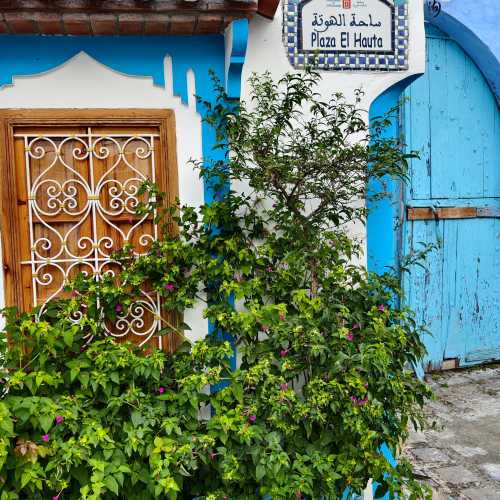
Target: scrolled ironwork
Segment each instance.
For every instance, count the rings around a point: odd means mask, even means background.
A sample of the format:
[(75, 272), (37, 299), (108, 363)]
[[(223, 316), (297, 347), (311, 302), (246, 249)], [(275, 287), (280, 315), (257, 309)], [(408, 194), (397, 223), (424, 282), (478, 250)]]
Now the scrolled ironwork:
[(441, 3), (439, 0), (427, 0), (427, 6), (430, 12), (433, 17), (437, 17), (441, 12), (442, 8)]
[[(24, 140), (26, 179), (28, 194), (28, 216), (31, 256), (21, 264), (31, 267), (32, 281), (33, 305), (39, 305), (41, 315), (47, 302), (61, 293), (70, 277), (80, 272), (99, 280), (106, 276), (115, 276), (117, 263), (111, 258), (114, 251), (133, 241), (133, 255), (144, 253), (157, 236), (157, 226), (145, 215), (138, 218), (135, 214), (140, 201), (139, 187), (143, 181), (155, 178), (155, 161), (154, 144), (157, 134), (95, 134), (90, 126), (84, 134), (15, 134)], [(160, 310), (160, 298), (157, 293), (143, 291), (124, 313), (119, 313), (113, 325), (103, 320), (105, 334), (115, 337), (136, 336), (140, 344), (145, 344), (161, 329)], [(78, 321), (81, 316), (77, 314), (73, 320)], [(160, 349), (162, 343), (160, 335), (158, 341)]]

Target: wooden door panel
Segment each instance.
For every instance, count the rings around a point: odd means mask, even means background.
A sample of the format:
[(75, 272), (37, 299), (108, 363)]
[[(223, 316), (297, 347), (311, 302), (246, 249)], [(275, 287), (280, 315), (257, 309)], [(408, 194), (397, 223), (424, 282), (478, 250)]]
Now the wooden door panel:
[[(173, 115), (168, 112), (143, 111), (142, 118), (137, 111), (127, 117), (125, 112), (87, 112), (88, 118), (66, 111), (43, 111), (19, 119), (14, 112), (7, 112), (4, 141), (11, 143), (12, 156), (6, 159), (4, 172), (14, 174), (10, 184), (16, 191), (15, 203), (4, 193), (3, 207), (10, 215), (9, 223), (21, 236), (10, 244), (6, 254), (10, 256), (8, 287), (19, 277), (22, 284), (8, 293), (11, 303), (25, 310), (37, 305), (43, 310), (47, 301), (64, 295), (64, 285), (81, 271), (97, 280), (118, 270), (112, 254), (130, 244), (135, 255), (145, 253), (158, 235), (152, 216), (137, 216), (136, 211), (138, 203), (147, 201), (146, 195), (138, 195), (139, 188), (145, 180), (155, 180), (172, 200), (176, 193), (175, 155), (172, 149)], [(160, 298), (151, 286), (146, 286), (129, 310), (122, 313), (114, 324), (104, 325), (108, 334), (121, 339), (128, 339), (142, 344), (154, 342), (161, 347), (175, 348), (176, 340), (156, 336), (167, 318), (162, 318)]]
[(449, 248), (445, 272), (451, 278), (448, 285), (450, 298), (450, 314), (447, 335), (446, 358), (460, 358), (467, 362), (480, 360), (478, 354), (484, 355), (483, 361), (496, 358), (493, 353), (487, 354), (488, 349), (498, 351), (500, 347), (500, 336), (498, 332), (498, 325), (500, 321), (500, 287), (498, 283), (500, 279), (500, 219), (484, 218), (461, 221), (450, 220), (445, 222)]
[(457, 44), (444, 35), (435, 33), (427, 39), (427, 72), (409, 87), (405, 94), (409, 100), (405, 107), (405, 139), (410, 149), (419, 151), (420, 159), (410, 160), (411, 182), (408, 195), (413, 199), (456, 199), (494, 197), (500, 197), (500, 118), (496, 101), (480, 71)]
[(423, 220), (416, 220), (406, 223), (406, 235), (404, 253), (408, 254), (413, 251), (417, 252), (422, 249), (422, 243), (435, 245), (435, 250), (430, 253), (423, 266), (413, 266), (410, 273), (404, 274), (403, 287), (405, 291), (405, 300), (410, 304), (416, 315), (418, 325), (425, 325), (428, 331), (423, 338), (428, 351), (427, 364), (427, 369), (438, 369), (443, 359), (446, 345), (445, 338), (441, 333), (446, 330), (448, 313), (447, 308), (448, 302), (444, 296), (445, 292), (443, 269), (443, 263), (446, 258), (445, 254), (446, 250), (443, 246), (444, 228), (445, 221)]
[(403, 227), (407, 251), (420, 251), (421, 243), (435, 246), (422, 267), (414, 266), (404, 280), (407, 302), (417, 312), (417, 319), (431, 331), (432, 336), (426, 336), (424, 340), (428, 350), (428, 368), (439, 369), (445, 359), (457, 359), (460, 366), (500, 358), (500, 333), (497, 326), (500, 320), (500, 231), (498, 215), (500, 196), (500, 113), (495, 99), (484, 78), (474, 63), (453, 40), (436, 29), (430, 29), (427, 38), (427, 73), (410, 86), (406, 93), (409, 99), (404, 106), (404, 135), (409, 149), (421, 151), (421, 158), (411, 161), (410, 171), (411, 181), (405, 190), (406, 220)]
[(430, 119), (428, 106), (429, 90), (430, 83), (428, 71), (416, 80), (405, 92), (406, 101), (404, 106), (403, 123), (404, 134), (409, 150), (416, 150), (419, 154), (419, 158), (412, 158), (409, 163), (409, 173), (410, 181), (408, 185), (408, 194), (413, 199), (428, 199), (431, 197), (430, 184), (430, 138), (427, 131), (430, 129)]

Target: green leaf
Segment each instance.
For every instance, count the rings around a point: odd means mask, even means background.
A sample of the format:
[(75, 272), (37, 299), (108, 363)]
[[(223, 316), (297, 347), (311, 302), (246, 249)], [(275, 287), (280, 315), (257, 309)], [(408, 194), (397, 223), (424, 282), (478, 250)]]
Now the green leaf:
[(235, 398), (238, 402), (243, 402), (243, 387), (242, 385), (237, 383), (233, 383), (232, 385), (231, 383), (231, 389)]
[(258, 464), (256, 468), (256, 480), (259, 481), (265, 476), (266, 472), (265, 468), (262, 464)]
[(52, 426), (54, 421), (54, 417), (50, 415), (45, 414), (41, 414), (38, 418), (41, 427), (45, 433), (49, 433), (48, 432)]
[(71, 347), (73, 343), (74, 339), (74, 331), (71, 329), (67, 330), (66, 329), (63, 333), (63, 339), (65, 343), (68, 347)]
[(144, 423), (144, 419), (141, 413), (135, 410), (131, 412), (131, 420), (134, 426), (137, 427), (143, 424)]
[(88, 372), (83, 372), (79, 374), (79, 378), (81, 385), (85, 388), (87, 388), (90, 378), (90, 376)]
[(31, 482), (32, 477), (29, 470), (25, 471), (24, 471), (21, 477), (21, 489), (22, 489)]
[(119, 487), (118, 483), (114, 477), (110, 475), (109, 475), (105, 477), (104, 482), (106, 488), (112, 492), (117, 496), (119, 495)]

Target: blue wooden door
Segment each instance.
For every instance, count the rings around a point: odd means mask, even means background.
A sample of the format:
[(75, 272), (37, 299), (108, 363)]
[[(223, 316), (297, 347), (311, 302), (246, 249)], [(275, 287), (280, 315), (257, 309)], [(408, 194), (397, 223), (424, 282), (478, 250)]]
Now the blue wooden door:
[(409, 305), (416, 311), (418, 321), (426, 324), (433, 336), (424, 336), (428, 350), (427, 369), (440, 369), (446, 359), (449, 367), (455, 359), (460, 366), (500, 359), (500, 113), (495, 99), (483, 76), (474, 63), (455, 42), (433, 27), (427, 30), (427, 66), (425, 74), (408, 87), (401, 120), (404, 137), (409, 149), (419, 151), (420, 159), (411, 161), (410, 180), (404, 189), (405, 219), (403, 226), (403, 249), (405, 253), (419, 250), (422, 243), (436, 245), (422, 267), (414, 266), (403, 282)]

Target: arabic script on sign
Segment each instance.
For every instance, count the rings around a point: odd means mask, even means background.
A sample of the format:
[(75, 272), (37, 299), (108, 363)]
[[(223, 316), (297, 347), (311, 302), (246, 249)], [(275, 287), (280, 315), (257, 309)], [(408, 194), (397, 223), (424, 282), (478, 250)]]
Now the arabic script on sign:
[(385, 0), (312, 0), (302, 4), (301, 28), (302, 36), (302, 50), (312, 50), (349, 52), (367, 51), (371, 53), (386, 52), (393, 50), (392, 34), (393, 24), (393, 9)]

